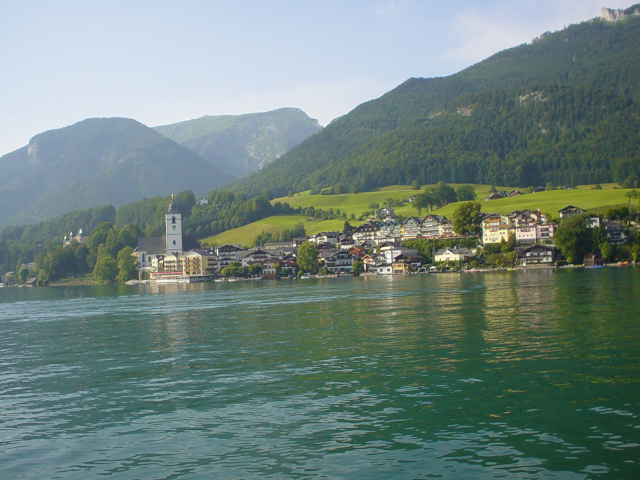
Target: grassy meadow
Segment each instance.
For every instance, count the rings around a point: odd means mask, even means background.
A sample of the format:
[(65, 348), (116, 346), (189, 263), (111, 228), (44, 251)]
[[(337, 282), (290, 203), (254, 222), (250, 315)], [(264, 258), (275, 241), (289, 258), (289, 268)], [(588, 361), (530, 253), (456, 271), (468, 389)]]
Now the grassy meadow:
[[(573, 190), (556, 190), (525, 194), (521, 196), (489, 201), (483, 200), (490, 192), (491, 185), (473, 185), (484, 212), (509, 213), (515, 210), (539, 209), (551, 218), (557, 217), (558, 210), (569, 205), (573, 205), (586, 210), (613, 205), (627, 204), (628, 200), (625, 196), (629, 189), (615, 188), (617, 184), (602, 184), (603, 190), (593, 190), (591, 185), (580, 186)], [(369, 209), (370, 203), (377, 203), (382, 207), (387, 199), (406, 200), (420, 192), (404, 185), (396, 185), (369, 192), (354, 194), (326, 195), (309, 195), (307, 191), (288, 197), (276, 198), (271, 202), (285, 202), (294, 207), (309, 207), (320, 208), (325, 211), (331, 208), (349, 216), (353, 214), (357, 217)], [(242, 227), (203, 239), (200, 243), (209, 245), (238, 244), (249, 246), (261, 232), (276, 232), (292, 228), (295, 223), (302, 222), (308, 235), (324, 231), (341, 231), (344, 219), (308, 221), (306, 216), (272, 216)], [(403, 206), (394, 208), (396, 214), (406, 217), (417, 216), (418, 211), (407, 202)], [(460, 203), (453, 203), (432, 212), (450, 218)], [(503, 187), (497, 186), (498, 190), (512, 191), (514, 187)], [(364, 222), (351, 221), (351, 225), (358, 225)], [(460, 185), (450, 184), (456, 189)], [(423, 210), (422, 215), (429, 213)]]

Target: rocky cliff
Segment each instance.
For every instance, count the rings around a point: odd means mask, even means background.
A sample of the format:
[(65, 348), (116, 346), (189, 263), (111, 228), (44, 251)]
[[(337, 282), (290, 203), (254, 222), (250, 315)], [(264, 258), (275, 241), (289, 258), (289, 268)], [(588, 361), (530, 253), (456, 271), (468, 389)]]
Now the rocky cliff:
[(607, 21), (613, 22), (623, 20), (626, 18), (633, 16), (640, 16), (640, 5), (635, 5), (625, 10), (615, 9), (611, 9), (604, 7), (601, 10), (601, 18)]

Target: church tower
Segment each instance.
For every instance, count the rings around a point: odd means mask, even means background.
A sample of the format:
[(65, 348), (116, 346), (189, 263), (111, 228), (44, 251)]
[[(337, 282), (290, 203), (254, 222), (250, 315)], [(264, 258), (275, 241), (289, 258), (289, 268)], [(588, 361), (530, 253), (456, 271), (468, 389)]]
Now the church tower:
[(171, 200), (167, 213), (165, 214), (166, 236), (166, 254), (179, 254), (183, 252), (182, 239), (182, 235), (181, 214), (174, 201), (173, 194)]

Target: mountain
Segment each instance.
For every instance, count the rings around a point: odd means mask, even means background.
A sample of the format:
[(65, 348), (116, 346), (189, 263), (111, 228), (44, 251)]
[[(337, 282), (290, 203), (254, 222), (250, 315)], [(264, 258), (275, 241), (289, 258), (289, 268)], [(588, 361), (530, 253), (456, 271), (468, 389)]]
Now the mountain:
[(321, 130), (319, 123), (305, 114), (302, 110), (294, 108), (284, 108), (268, 112), (229, 116), (209, 116), (169, 125), (154, 127), (157, 132), (195, 152), (210, 163), (233, 176), (240, 178), (259, 170), (294, 147), (307, 138)]
[(233, 179), (191, 151), (134, 120), (122, 118), (95, 118), (85, 120), (64, 128), (45, 132), (33, 137), (28, 145), (0, 158), (0, 201), (3, 207), (0, 211), (0, 225), (10, 225), (32, 223), (59, 215), (68, 211), (108, 204), (119, 205), (150, 196), (165, 195), (187, 189), (201, 193)]
[[(640, 17), (632, 15), (639, 7), (635, 5), (616, 17), (622, 20), (614, 22), (598, 19), (571, 26), (559, 32), (544, 34), (530, 43), (503, 51), (454, 75), (441, 78), (412, 78), (381, 97), (359, 106), (260, 171), (234, 183), (231, 188), (254, 194), (267, 192), (275, 196), (322, 186), (336, 186), (339, 190), (358, 191), (396, 183), (447, 181), (491, 182), (513, 184), (516, 180), (523, 186), (550, 182), (567, 183), (583, 180), (600, 182), (640, 177), (640, 152), (633, 129), (637, 126), (640, 89)], [(541, 101), (520, 101), (522, 97)], [(518, 104), (533, 107), (517, 109)]]

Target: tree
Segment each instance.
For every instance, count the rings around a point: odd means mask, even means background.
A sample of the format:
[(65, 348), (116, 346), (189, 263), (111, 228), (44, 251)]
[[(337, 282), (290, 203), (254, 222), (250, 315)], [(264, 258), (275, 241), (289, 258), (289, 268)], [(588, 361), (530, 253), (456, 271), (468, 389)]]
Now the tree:
[(18, 275), (20, 283), (25, 283), (28, 278), (29, 273), (29, 269), (26, 267), (24, 267), (19, 270)]
[(481, 204), (478, 202), (473, 201), (464, 203), (457, 207), (452, 216), (452, 227), (453, 231), (461, 235), (466, 235), (478, 233), (481, 228), (480, 214)]
[(554, 235), (554, 242), (556, 246), (569, 263), (581, 262), (584, 256), (593, 250), (594, 242), (593, 243), (594, 233), (589, 231), (587, 227), (587, 214), (576, 215), (563, 219)]
[(411, 188), (415, 190), (420, 190), (421, 186), (418, 181), (414, 179), (411, 184)]
[(98, 260), (94, 268), (93, 273), (93, 277), (96, 282), (103, 283), (110, 283), (114, 281), (118, 275), (118, 265), (116, 260), (108, 256), (104, 256)]
[(297, 259), (297, 264), (300, 270), (306, 273), (316, 273), (319, 267), (318, 262), (319, 254), (316, 245), (310, 242), (304, 242), (298, 246), (296, 257)]
[(634, 244), (631, 248), (630, 253), (632, 260), (635, 266), (637, 259), (640, 255), (640, 244)]
[(600, 251), (606, 263), (607, 259), (608, 260), (611, 255), (611, 248), (608, 242), (606, 241), (600, 245)]
[(354, 274), (358, 275), (364, 271), (364, 264), (361, 260), (357, 259), (353, 262), (351, 270), (355, 273)]
[(460, 186), (456, 192), (456, 200), (460, 202), (461, 201), (472, 201), (476, 200), (477, 196), (474, 188), (470, 185), (464, 185)]
[(416, 195), (411, 205), (418, 210), (418, 214), (420, 217), (422, 213), (422, 209), (430, 208), (436, 203), (433, 189), (426, 189), (426, 190)]
[(249, 265), (247, 268), (247, 274), (251, 276), (258, 276), (262, 273), (263, 269), (262, 265), (254, 264), (253, 265)]
[(434, 189), (436, 196), (436, 204), (441, 207), (456, 201), (456, 193), (454, 189), (449, 185), (442, 182), (438, 182)]
[(118, 252), (117, 257), (118, 272), (117, 277), (118, 281), (125, 282), (134, 279), (136, 271), (139, 265), (137, 259), (133, 254), (134, 252), (132, 248), (127, 246)]

